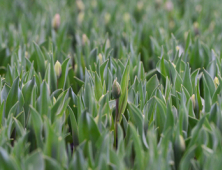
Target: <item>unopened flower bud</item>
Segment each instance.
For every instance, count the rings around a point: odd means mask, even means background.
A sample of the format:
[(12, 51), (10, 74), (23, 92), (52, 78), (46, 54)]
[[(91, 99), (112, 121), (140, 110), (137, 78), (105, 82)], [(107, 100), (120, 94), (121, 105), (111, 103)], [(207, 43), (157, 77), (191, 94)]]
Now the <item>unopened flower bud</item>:
[(124, 13), (123, 18), (123, 19), (126, 23), (130, 21), (130, 15), (128, 12)]
[(25, 53), (25, 58), (29, 58), (29, 54), (26, 50)]
[(184, 139), (182, 135), (179, 136), (180, 143), (180, 147), (181, 151), (185, 151), (185, 147), (186, 148)]
[(53, 98), (53, 104), (57, 103), (56, 102), (56, 98), (54, 96)]
[(83, 34), (82, 37), (82, 43), (83, 47), (84, 45), (89, 43), (89, 40), (86, 34)]
[(118, 84), (117, 79), (115, 79), (113, 83), (112, 90), (112, 94), (115, 99), (118, 99), (120, 97), (121, 93), (121, 87), (119, 83)]
[(85, 8), (85, 6), (83, 2), (81, 1), (83, 0), (77, 0), (76, 3), (77, 7), (79, 11), (83, 11)]
[(137, 2), (137, 10), (140, 11), (143, 9), (144, 5), (142, 1), (138, 1), (140, 2)]
[(81, 26), (81, 24), (84, 19), (84, 14), (85, 16), (84, 12), (80, 12), (77, 17), (77, 21), (79, 25), (80, 24)]
[(160, 8), (162, 4), (162, 0), (155, 0), (155, 5), (156, 9), (159, 9)]
[(61, 75), (62, 70), (60, 62), (59, 63), (58, 59), (54, 66), (57, 78), (59, 78)]
[(199, 26), (198, 22), (194, 22), (193, 26), (195, 35), (199, 35), (200, 34), (199, 27)]
[(193, 110), (195, 107), (195, 94), (193, 94), (190, 98), (192, 102), (193, 106)]
[(101, 64), (102, 62), (102, 55), (103, 54), (99, 53), (98, 58), (100, 62)]
[(107, 49), (111, 47), (110, 42), (110, 40), (108, 38), (106, 41), (106, 46), (105, 44), (106, 49)]
[(175, 26), (175, 23), (172, 19), (169, 23), (170, 30), (171, 28), (172, 30)]
[(169, 12), (171, 12), (173, 10), (174, 6), (172, 2), (173, 1), (168, 0), (170, 1), (166, 1), (165, 5), (165, 9)]
[(110, 13), (106, 13), (104, 17), (105, 22), (107, 25), (110, 21), (111, 17)]
[(217, 88), (219, 84), (219, 80), (216, 76), (214, 79), (214, 84), (216, 88)]
[(57, 31), (59, 29), (60, 23), (60, 15), (58, 13), (56, 14), (55, 15), (52, 22), (52, 26), (55, 31)]

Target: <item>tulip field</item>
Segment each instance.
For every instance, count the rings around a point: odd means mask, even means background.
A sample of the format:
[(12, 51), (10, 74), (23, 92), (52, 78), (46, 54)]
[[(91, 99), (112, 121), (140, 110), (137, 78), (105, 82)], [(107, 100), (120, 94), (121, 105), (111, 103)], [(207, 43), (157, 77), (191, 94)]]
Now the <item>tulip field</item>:
[(222, 0), (83, 0), (0, 0), (0, 155), (0, 170), (220, 170), (222, 165)]

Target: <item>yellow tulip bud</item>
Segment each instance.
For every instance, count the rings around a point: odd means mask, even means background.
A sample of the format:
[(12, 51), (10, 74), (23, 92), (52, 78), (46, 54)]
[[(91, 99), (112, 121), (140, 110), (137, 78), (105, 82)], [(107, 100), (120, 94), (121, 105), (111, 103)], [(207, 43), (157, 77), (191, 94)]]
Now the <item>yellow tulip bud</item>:
[(59, 78), (61, 75), (62, 70), (60, 62), (59, 63), (58, 59), (54, 66), (57, 78)]
[(130, 18), (130, 14), (127, 12), (128, 13), (124, 13), (123, 18), (123, 19), (126, 23), (129, 22)]
[(56, 102), (56, 98), (54, 96), (53, 98), (53, 104), (57, 103)]
[(180, 147), (181, 151), (185, 151), (186, 145), (185, 147), (185, 142), (183, 136), (180, 135), (179, 137), (180, 143)]
[(138, 1), (140, 2), (137, 2), (137, 10), (140, 11), (143, 9), (144, 5), (142, 1)]
[(102, 55), (103, 54), (99, 53), (98, 58), (100, 62), (101, 64), (102, 62)]
[(82, 37), (82, 43), (83, 47), (84, 45), (89, 43), (89, 40), (86, 34), (83, 34)]
[(214, 84), (216, 88), (217, 88), (219, 84), (219, 80), (216, 76), (214, 79)]
[(85, 6), (83, 2), (81, 1), (83, 0), (77, 0), (76, 3), (77, 7), (79, 11), (83, 11), (85, 8)]
[(78, 24), (80, 24), (81, 26), (81, 24), (84, 19), (84, 14), (85, 16), (84, 12), (80, 12), (78, 15), (77, 20)]
[(105, 23), (106, 24), (108, 24), (111, 18), (111, 17), (110, 13), (106, 13), (104, 17)]

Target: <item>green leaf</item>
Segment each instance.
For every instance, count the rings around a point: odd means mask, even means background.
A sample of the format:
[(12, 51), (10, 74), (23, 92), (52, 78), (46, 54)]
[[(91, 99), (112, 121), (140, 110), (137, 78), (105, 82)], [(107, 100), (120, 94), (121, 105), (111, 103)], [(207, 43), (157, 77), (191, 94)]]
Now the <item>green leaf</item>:
[[(10, 110), (13, 105), (18, 101), (19, 97), (19, 77), (17, 77), (14, 81), (12, 86), (10, 90), (6, 101), (5, 116), (7, 119)], [(16, 114), (19, 112), (15, 113), (15, 115), (18, 115)]]
[(37, 61), (37, 63), (36, 63), (40, 72), (42, 77), (44, 77), (45, 71), (45, 59), (43, 54), (41, 50), (38, 45), (34, 42), (33, 42), (35, 50), (37, 53), (36, 59), (33, 61)]
[(137, 108), (136, 107), (133, 103), (130, 103), (128, 104), (129, 108), (131, 117), (133, 124), (135, 124), (138, 129), (141, 139), (142, 140), (145, 147), (148, 148), (148, 145), (145, 137), (144, 130), (143, 125), (144, 127), (143, 116), (140, 110)]
[(123, 114), (125, 110), (127, 103), (128, 95), (128, 91), (129, 75), (129, 66), (128, 61), (125, 69), (126, 70), (124, 70), (121, 82), (121, 95), (119, 99), (119, 115)]
[(37, 168), (39, 170), (43, 170), (45, 169), (45, 165), (42, 153), (40, 153), (42, 152), (38, 150), (36, 151), (35, 151), (25, 159), (25, 164), (26, 170), (33, 170)]
[(62, 72), (60, 78), (58, 80), (58, 88), (60, 88), (64, 90), (65, 90), (66, 79), (67, 79), (68, 72), (69, 66), (68, 68), (69, 64), (70, 58), (68, 58), (63, 62), (61, 68), (62, 66)]
[(84, 140), (88, 140), (92, 141), (92, 144), (95, 144), (100, 135), (100, 133), (96, 124), (92, 117), (85, 111), (87, 110), (83, 111), (80, 118), (78, 124), (79, 126), (78, 131), (79, 129), (78, 135), (79, 133), (79, 139), (80, 143), (84, 141)]
[(194, 152), (196, 148), (196, 146), (194, 145), (188, 149), (185, 153), (181, 160), (179, 167), (180, 170), (189, 170), (191, 165), (191, 160), (194, 156)]
[(45, 169), (50, 169), (48, 170), (52, 169), (55, 170), (59, 170), (63, 169), (59, 163), (59, 162), (56, 161), (56, 160), (44, 155), (45, 165)]
[(48, 86), (44, 80), (40, 87), (40, 91), (39, 104), (39, 110), (38, 110), (42, 117), (44, 115), (49, 116), (49, 107), (51, 104), (50, 98), (49, 95)]
[(22, 89), (22, 93), (24, 97), (24, 104), (25, 116), (27, 120), (29, 110), (29, 106), (31, 102), (31, 95), (29, 94), (32, 94), (32, 91), (35, 84), (35, 79), (33, 76), (33, 79), (29, 81), (24, 85)]
[(205, 69), (203, 70), (204, 76), (205, 80), (206, 78), (206, 83), (208, 87), (209, 93), (210, 91), (210, 95), (212, 98), (215, 91), (215, 86), (213, 80), (207, 71)]
[(0, 157), (1, 163), (0, 167), (4, 169), (5, 170), (16, 170), (15, 166), (12, 162), (11, 159), (8, 154), (6, 150), (4, 150), (1, 146), (0, 148)]
[(186, 88), (190, 95), (190, 96), (193, 94), (193, 90), (191, 80), (190, 71), (189, 64), (187, 64), (186, 67), (184, 76), (183, 80), (183, 84), (185, 88)]
[(135, 161), (136, 169), (144, 169), (143, 164), (143, 160), (144, 156), (141, 142), (136, 131), (135, 127), (130, 123), (129, 126), (132, 138), (134, 142), (135, 151), (136, 153), (136, 157)]
[(32, 122), (31, 125), (33, 127), (35, 134), (37, 145), (39, 148), (43, 148), (43, 140), (42, 135), (43, 125), (41, 117), (39, 113), (31, 106), (30, 105), (31, 121)]
[(159, 81), (156, 74), (150, 78), (147, 82), (146, 85), (146, 89), (148, 97), (148, 99), (150, 99), (152, 92), (153, 94), (154, 88), (155, 90), (158, 85), (159, 85)]
[(94, 87), (95, 97), (98, 102), (99, 100), (102, 95), (103, 91), (103, 87), (100, 79), (97, 73), (95, 71), (95, 83)]

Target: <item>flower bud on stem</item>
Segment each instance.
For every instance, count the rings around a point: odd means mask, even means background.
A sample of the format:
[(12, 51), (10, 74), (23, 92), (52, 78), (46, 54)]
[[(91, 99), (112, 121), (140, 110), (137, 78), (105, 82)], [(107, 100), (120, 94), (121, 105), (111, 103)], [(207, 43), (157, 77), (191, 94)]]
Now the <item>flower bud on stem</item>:
[(119, 115), (119, 98), (121, 94), (121, 87), (117, 81), (117, 79), (115, 79), (113, 83), (112, 90), (112, 94), (113, 96), (116, 100), (116, 107), (115, 122), (114, 137), (114, 145), (117, 150), (118, 144), (118, 131)]

